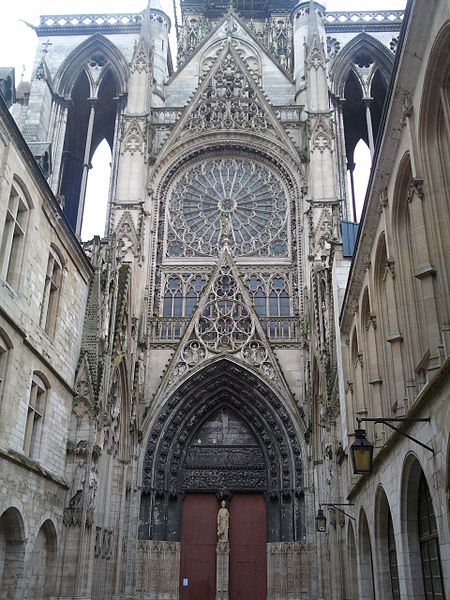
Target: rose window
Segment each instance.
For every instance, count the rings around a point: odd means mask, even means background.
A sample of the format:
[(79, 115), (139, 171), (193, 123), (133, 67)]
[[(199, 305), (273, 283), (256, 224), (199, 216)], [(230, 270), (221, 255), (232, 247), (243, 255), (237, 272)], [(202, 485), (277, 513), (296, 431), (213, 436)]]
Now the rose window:
[[(204, 160), (187, 169), (174, 184), (168, 206), (168, 231), (166, 256), (172, 257), (216, 255), (226, 236), (231, 251), (236, 256), (260, 256), (280, 258), (288, 256), (288, 202), (285, 190), (279, 178), (264, 164), (244, 158), (225, 157)], [(227, 230), (225, 237), (224, 222)]]

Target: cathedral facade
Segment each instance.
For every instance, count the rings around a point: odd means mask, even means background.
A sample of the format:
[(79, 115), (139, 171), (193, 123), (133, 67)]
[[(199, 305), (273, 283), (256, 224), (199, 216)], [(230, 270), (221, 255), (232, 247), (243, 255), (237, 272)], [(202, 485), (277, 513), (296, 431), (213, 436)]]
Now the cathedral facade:
[[(141, 13), (43, 16), (35, 29), (39, 41), (31, 81), (14, 86), (14, 73), (0, 69), (0, 487), (0, 599), (107, 600), (309, 600), (442, 599), (450, 596), (449, 277), (450, 1), (410, 2), (405, 11), (331, 13), (315, 1), (184, 0), (173, 24), (158, 0), (151, 0)], [(104, 139), (112, 153), (105, 235), (80, 243), (91, 158)], [(354, 185), (355, 149), (361, 139), (371, 149), (372, 169), (361, 220), (357, 226)], [(352, 457), (356, 442), (374, 454), (370, 467), (356, 474)], [(175, 26), (179, 51), (174, 69), (169, 34)]]

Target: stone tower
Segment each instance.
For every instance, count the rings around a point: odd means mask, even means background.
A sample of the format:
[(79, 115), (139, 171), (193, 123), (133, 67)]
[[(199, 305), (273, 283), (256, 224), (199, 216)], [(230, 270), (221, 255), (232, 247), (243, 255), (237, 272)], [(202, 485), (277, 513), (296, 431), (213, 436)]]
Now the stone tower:
[[(54, 568), (58, 598), (202, 600), (235, 600), (237, 588), (246, 600), (340, 597), (330, 570), (342, 570), (339, 532), (333, 531), (325, 543), (317, 538), (314, 519), (319, 503), (346, 501), (336, 456), (341, 456), (347, 432), (340, 405), (345, 384), (339, 355), (339, 315), (351, 254), (342, 250), (343, 233), (351, 229), (352, 185), (347, 184), (346, 170), (353, 174), (355, 145), (361, 138), (374, 150), (403, 13), (327, 13), (319, 2), (282, 0), (181, 0), (176, 70), (168, 41), (172, 24), (159, 0), (151, 0), (140, 14), (43, 17), (36, 28), (39, 44), (31, 84), (19, 89), (13, 114), (36, 157), (44, 146), (52, 157), (48, 180), (75, 238), (80, 234), (91, 158), (104, 138), (113, 150), (106, 234), (83, 245), (92, 266), (85, 301), (86, 306), (66, 436), (64, 476), (67, 491), (60, 509), (59, 549)], [(223, 500), (229, 513), (229, 539), (217, 538), (217, 514)]]

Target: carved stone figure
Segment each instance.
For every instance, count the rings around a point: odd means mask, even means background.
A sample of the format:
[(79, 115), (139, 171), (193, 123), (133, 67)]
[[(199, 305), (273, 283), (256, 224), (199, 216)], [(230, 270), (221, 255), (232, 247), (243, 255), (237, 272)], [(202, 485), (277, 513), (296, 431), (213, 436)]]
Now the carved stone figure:
[(218, 512), (217, 519), (217, 534), (218, 542), (228, 542), (229, 530), (229, 512), (226, 506), (226, 502), (222, 499), (221, 506)]

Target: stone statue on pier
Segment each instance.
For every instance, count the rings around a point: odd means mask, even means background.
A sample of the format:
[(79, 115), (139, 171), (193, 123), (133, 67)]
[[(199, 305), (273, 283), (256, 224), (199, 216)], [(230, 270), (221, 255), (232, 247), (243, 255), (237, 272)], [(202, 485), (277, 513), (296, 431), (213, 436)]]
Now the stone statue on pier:
[(226, 506), (226, 502), (222, 499), (221, 506), (218, 512), (217, 519), (217, 532), (218, 542), (228, 542), (229, 530), (229, 512)]

